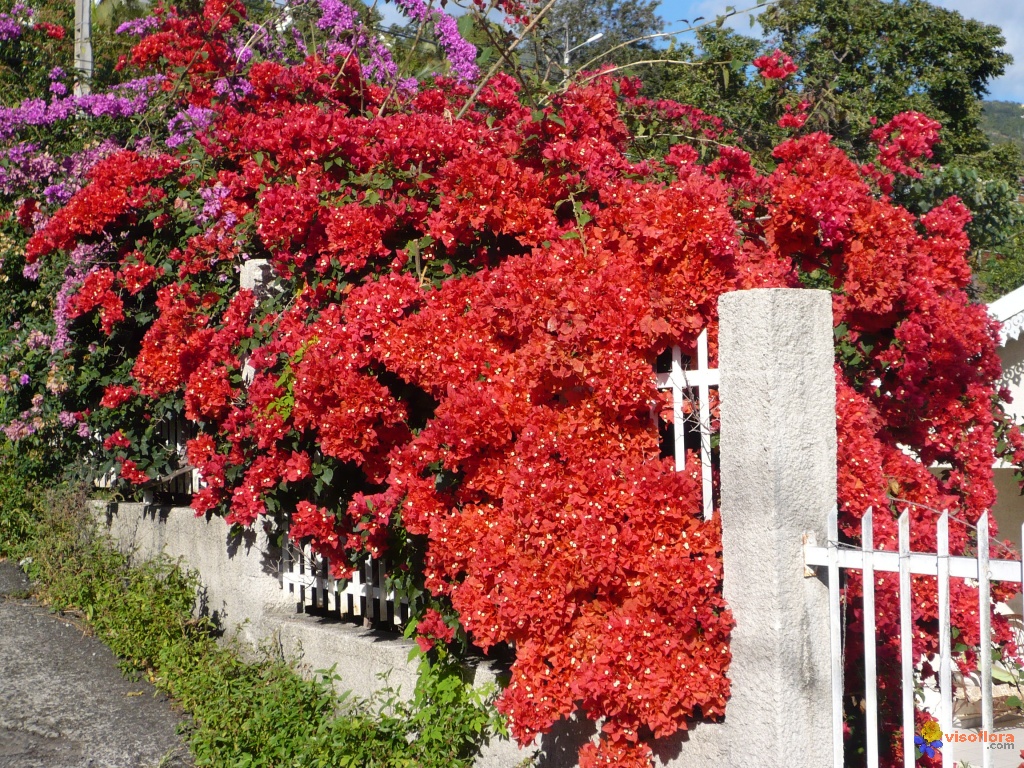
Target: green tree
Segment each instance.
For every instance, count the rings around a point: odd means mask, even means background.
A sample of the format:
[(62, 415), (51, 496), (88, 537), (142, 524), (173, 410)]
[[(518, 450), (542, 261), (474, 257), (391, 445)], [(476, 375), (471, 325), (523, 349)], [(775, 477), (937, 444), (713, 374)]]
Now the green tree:
[(810, 121), (813, 127), (826, 130), (856, 150), (862, 150), (870, 133), (869, 117), (886, 120), (900, 111), (917, 110), (943, 123), (943, 142), (937, 161), (946, 164), (958, 157), (976, 155), (989, 150), (989, 143), (981, 129), (982, 99), (991, 80), (1002, 75), (1013, 58), (1000, 49), (1006, 44), (1000, 29), (920, 0), (781, 0), (761, 14), (760, 21), (766, 35), (794, 58), (800, 69), (798, 80), (792, 85), (817, 105)]

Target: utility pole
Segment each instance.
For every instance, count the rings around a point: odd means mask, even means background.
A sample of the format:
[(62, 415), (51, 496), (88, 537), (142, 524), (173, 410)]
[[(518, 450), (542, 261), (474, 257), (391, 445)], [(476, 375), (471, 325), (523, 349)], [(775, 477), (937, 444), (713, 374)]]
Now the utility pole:
[(92, 0), (75, 0), (74, 41), (74, 65), (76, 72), (76, 79), (74, 89), (75, 95), (85, 95), (91, 93), (91, 82), (93, 75), (93, 56), (91, 38), (91, 22)]

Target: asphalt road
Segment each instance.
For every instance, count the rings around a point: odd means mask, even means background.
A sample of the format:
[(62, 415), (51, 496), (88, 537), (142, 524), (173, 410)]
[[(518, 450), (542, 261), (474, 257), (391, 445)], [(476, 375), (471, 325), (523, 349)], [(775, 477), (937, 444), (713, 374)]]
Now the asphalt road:
[(175, 730), (182, 717), (149, 683), (124, 678), (110, 649), (69, 620), (24, 598), (28, 585), (21, 571), (12, 563), (0, 561), (0, 768), (185, 768), (192, 765), (184, 741)]

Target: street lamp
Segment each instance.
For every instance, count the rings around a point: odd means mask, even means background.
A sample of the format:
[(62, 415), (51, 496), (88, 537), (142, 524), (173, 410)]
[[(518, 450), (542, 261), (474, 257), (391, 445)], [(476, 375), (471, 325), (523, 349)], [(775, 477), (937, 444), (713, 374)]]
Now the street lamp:
[(570, 54), (574, 51), (598, 40), (603, 37), (603, 33), (599, 32), (592, 36), (582, 43), (571, 48), (569, 46), (569, 28), (567, 24), (565, 27), (565, 45), (563, 59), (563, 65), (567, 71), (570, 61)]

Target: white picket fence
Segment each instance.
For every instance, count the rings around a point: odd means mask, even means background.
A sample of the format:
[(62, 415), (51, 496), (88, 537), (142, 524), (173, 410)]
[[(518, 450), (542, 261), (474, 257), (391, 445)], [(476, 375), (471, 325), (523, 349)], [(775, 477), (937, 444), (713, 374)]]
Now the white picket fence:
[(388, 575), (386, 561), (367, 558), (348, 581), (339, 581), (330, 576), (327, 564), (322, 557), (311, 551), (309, 544), (299, 547), (290, 542), (283, 545), (279, 573), (280, 586), (296, 597), (296, 607), (298, 612), (331, 614), (339, 618), (364, 621), (368, 625), (401, 628), (408, 621), (410, 612), (406, 598), (396, 599), (395, 592), (386, 588)]
[[(950, 611), (950, 579), (977, 581), (980, 646), (979, 667), (982, 713), (981, 730), (991, 735), (994, 729), (992, 660), (991, 619), (993, 608), (990, 589), (991, 581), (1007, 581), (1024, 585), (1024, 567), (1020, 559), (990, 559), (989, 512), (984, 513), (977, 524), (977, 554), (973, 557), (949, 555), (949, 512), (941, 512), (936, 523), (936, 553), (911, 552), (909, 512), (905, 509), (898, 519), (898, 552), (873, 549), (873, 512), (869, 507), (862, 520), (862, 540), (859, 549), (839, 542), (837, 510), (833, 509), (828, 522), (828, 542), (824, 548), (805, 538), (805, 561), (808, 566), (827, 567), (831, 626), (833, 747), (835, 768), (843, 768), (843, 663), (840, 600), (840, 570), (857, 570), (863, 573), (863, 597), (865, 705), (868, 768), (878, 768), (878, 731), (875, 600), (875, 571), (899, 573), (903, 740), (905, 765), (915, 765), (914, 671), (911, 574), (937, 576), (939, 633), (939, 691), (938, 722), (944, 734), (953, 733), (953, 665)], [(956, 742), (950, 742), (941, 749), (943, 768), (956, 766)], [(991, 749), (982, 747), (982, 768), (991, 768)]]

